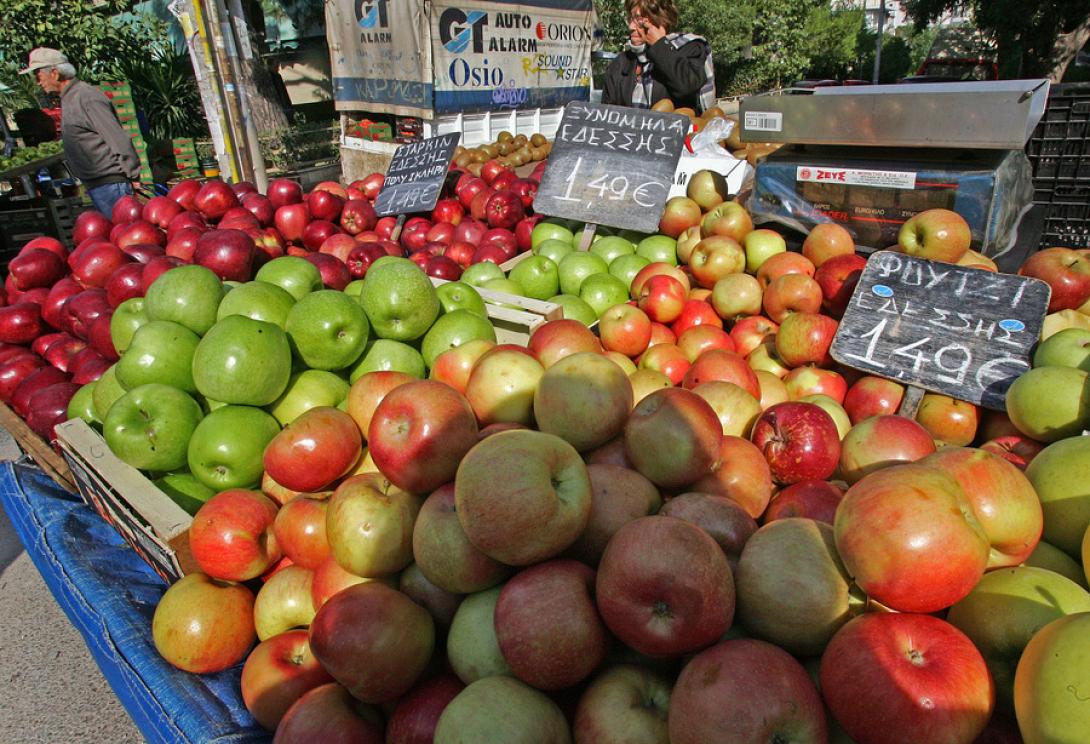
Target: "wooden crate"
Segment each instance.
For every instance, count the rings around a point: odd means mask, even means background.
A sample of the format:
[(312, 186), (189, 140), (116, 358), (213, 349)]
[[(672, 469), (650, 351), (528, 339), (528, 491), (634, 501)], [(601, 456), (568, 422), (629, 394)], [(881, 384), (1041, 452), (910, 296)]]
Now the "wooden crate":
[(0, 402), (0, 425), (9, 432), (23, 451), (55, 482), (63, 488), (71, 492), (77, 491), (76, 481), (64, 458), (47, 442), (37, 434), (13, 411), (7, 406)]
[(193, 518), (136, 469), (124, 463), (112, 453), (103, 438), (81, 419), (74, 419), (56, 426), (57, 441), (74, 477), (77, 489), (85, 501), (113, 526), (138, 554), (166, 581), (172, 582), (198, 569), (189, 549), (188, 532)]
[[(498, 343), (511, 343), (526, 346), (534, 330), (545, 322), (563, 318), (563, 307), (558, 304), (491, 290), (475, 288), (485, 302), (488, 316), (495, 329)], [(438, 286), (447, 282), (432, 277), (433, 284)]]

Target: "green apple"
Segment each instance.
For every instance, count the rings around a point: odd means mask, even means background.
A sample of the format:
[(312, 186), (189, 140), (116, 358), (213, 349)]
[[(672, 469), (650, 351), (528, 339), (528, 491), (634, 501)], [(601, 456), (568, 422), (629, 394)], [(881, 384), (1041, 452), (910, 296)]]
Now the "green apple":
[(1039, 344), (1034, 354), (1033, 361), (1033, 367), (1052, 366), (1072, 367), (1090, 372), (1090, 330), (1079, 328), (1067, 328), (1047, 338)]
[(297, 300), (282, 287), (262, 281), (251, 281), (229, 292), (220, 303), (217, 314), (217, 321), (231, 315), (240, 315), (275, 324), (284, 329), (287, 315)]
[(502, 585), (467, 595), (458, 607), (451, 623), (447, 643), (447, 656), (452, 670), (466, 684), (491, 676), (511, 675), (511, 671), (500, 650), (494, 627), (494, 615)]
[(567, 294), (560, 294), (549, 298), (548, 301), (562, 306), (565, 318), (574, 319), (582, 323), (587, 326), (594, 324), (598, 319), (597, 315), (592, 307), (585, 301), (578, 296)]
[(79, 418), (95, 428), (101, 428), (102, 420), (95, 411), (93, 393), (98, 381), (92, 381), (79, 388), (70, 400), (66, 411), (67, 419)]
[(799, 402), (811, 403), (817, 405), (828, 413), (835, 423), (841, 441), (852, 427), (850, 419), (846, 411), (840, 403), (830, 396), (822, 394), (813, 394), (798, 398)]
[(498, 265), (490, 261), (482, 261), (466, 267), (461, 276), (460, 281), (477, 288), (482, 288), (485, 282), (499, 278), (504, 278), (504, 272)]
[[(1030, 555), (1022, 565), (1046, 569), (1067, 577), (1084, 588), (1090, 588), (1082, 565), (1063, 551), (1041, 539)], [(1084, 558), (1084, 566), (1090, 564)]]
[(168, 473), (153, 481), (154, 485), (188, 513), (193, 516), (205, 502), (215, 495), (216, 491), (199, 481), (193, 474), (186, 470), (182, 470)]
[(1077, 435), (1090, 426), (1090, 385), (1088, 381), (1088, 372), (1070, 367), (1037, 367), (1024, 373), (1016, 379), (1007, 392), (1006, 399), (1006, 410), (1013, 424), (1023, 433), (1042, 442), (1052, 442)]
[(559, 287), (559, 281), (557, 264), (550, 259), (539, 255), (532, 255), (525, 258), (512, 268), (508, 276), (510, 280), (515, 282), (522, 288), (524, 296), (540, 300), (544, 300), (558, 293)]
[(307, 410), (318, 407), (338, 407), (347, 397), (350, 387), (346, 379), (341, 375), (330, 371), (314, 369), (306, 369), (292, 374), (287, 387), (282, 394), (268, 409), (281, 425), (285, 426)]
[(570, 224), (563, 220), (552, 218), (548, 218), (536, 224), (531, 232), (531, 247), (535, 248), (540, 244), (548, 240), (558, 240), (574, 244), (574, 233)]
[(175, 322), (160, 320), (152, 320), (140, 327), (134, 335), (129, 347), (115, 365), (117, 381), (127, 390), (151, 383), (160, 383), (173, 386), (189, 393), (197, 392), (192, 369), (194, 354), (201, 340), (194, 332)]
[(966, 634), (983, 655), (995, 682), (997, 703), (1008, 711), (1013, 710), (1013, 683), (1016, 665), (1027, 643), (1043, 627), (1057, 618), (1074, 613), (1090, 611), (1090, 592), (1069, 579), (1045, 569), (1020, 566), (994, 570), (985, 574), (971, 592), (949, 609), (945, 619)]
[(366, 314), (359, 302), (337, 290), (325, 289), (312, 292), (295, 303), (288, 315), (285, 327), (294, 355), (311, 369), (335, 370), (344, 369), (357, 361), (363, 352), (369, 336), (370, 328)]
[(648, 259), (641, 255), (636, 254), (620, 256), (610, 263), (608, 269), (609, 273), (616, 277), (625, 283), (626, 287), (630, 288), (634, 278), (639, 271), (650, 263)]
[(1082, 612), (1057, 619), (1045, 626), (1029, 641), (1018, 663), (1014, 686), (1015, 706), (1019, 730), (1026, 744), (1065, 743), (1085, 742), (1090, 728), (1090, 707), (1087, 703), (1087, 692), (1090, 688), (1090, 612)]
[(117, 353), (121, 354), (126, 351), (137, 329), (150, 320), (145, 309), (145, 299), (141, 297), (133, 297), (122, 302), (115, 309), (110, 319), (110, 330), (111, 340)]
[(365, 311), (376, 337), (401, 341), (410, 341), (422, 337), (440, 313), (440, 303), (435, 288), (423, 270), (409, 259), (391, 256), (385, 256), (375, 261), (369, 268), (359, 300)]
[(388, 339), (373, 339), (367, 346), (361, 358), (350, 370), (349, 381), (353, 383), (367, 372), (378, 371), (400, 371), (422, 380), (426, 377), (425, 363), (420, 351), (405, 343)]
[(190, 472), (203, 484), (217, 492), (234, 488), (252, 488), (260, 483), (264, 470), (262, 457), (266, 446), (281, 429), (273, 415), (255, 407), (242, 405), (226, 405), (212, 411), (201, 420), (189, 441), (187, 460)]
[(1090, 436), (1074, 436), (1049, 445), (1032, 460), (1024, 473), (1035, 489), (1041, 502), (1044, 520), (1042, 539), (1076, 559), (1080, 557), (1081, 543), (1090, 522), (1090, 480), (1085, 476), (1090, 470)]
[(197, 391), (206, 397), (229, 404), (263, 406), (273, 402), (282, 394), (288, 383), (292, 365), (292, 355), (287, 335), (279, 326), (239, 315), (231, 315), (218, 322), (200, 341), (192, 360), (192, 372)]
[(163, 273), (149, 286), (145, 296), (145, 311), (149, 319), (175, 322), (187, 328), (198, 335), (206, 333), (216, 322), (218, 307), (225, 293), (223, 283), (215, 273), (203, 266), (192, 264), (173, 268)]
[(365, 283), (363, 279), (355, 279), (345, 286), (344, 290), (345, 294), (358, 299), (359, 295), (361, 294), (364, 283)]
[(117, 400), (111, 407), (103, 423), (103, 436), (108, 446), (121, 460), (138, 469), (149, 471), (167, 471), (184, 467), (190, 440), (202, 419), (202, 412), (197, 402), (184, 391), (169, 385), (153, 383), (136, 387)]
[(647, 237), (640, 241), (636, 247), (636, 253), (650, 262), (662, 262), (675, 267), (678, 263), (676, 240), (666, 235), (656, 234)]
[(628, 288), (623, 281), (608, 273), (599, 273), (587, 277), (581, 286), (579, 296), (591, 306), (599, 317), (612, 306), (626, 302), (628, 298)]
[(758, 229), (748, 232), (743, 239), (743, 246), (746, 258), (746, 271), (751, 274), (756, 274), (761, 265), (769, 258), (778, 253), (786, 252), (787, 248), (785, 240), (779, 233), (769, 229)]
[(253, 277), (255, 281), (264, 282), (277, 286), (286, 291), (297, 301), (312, 292), (324, 287), (319, 269), (313, 264), (301, 257), (288, 255), (275, 258), (264, 264)]
[(612, 261), (621, 256), (626, 255), (632, 255), (636, 253), (636, 246), (630, 241), (622, 237), (614, 235), (602, 237), (593, 242), (588, 251), (602, 258), (608, 266)]
[[(489, 280), (480, 288), (485, 290), (504, 293), (517, 296), (524, 296), (524, 291), (521, 285), (516, 282), (506, 278), (499, 278)], [(503, 306), (518, 309), (518, 306), (510, 303), (496, 303)]]
[(430, 369), (438, 355), (444, 351), (457, 347), (469, 341), (480, 339), (496, 342), (495, 329), (489, 320), (467, 310), (454, 310), (439, 317), (424, 337), (421, 347), (421, 352), (426, 366)]
[(543, 256), (550, 259), (555, 263), (559, 264), (563, 257), (573, 252), (575, 248), (570, 241), (550, 239), (542, 242), (532, 250), (535, 255)]
[(579, 296), (582, 283), (589, 275), (608, 272), (608, 264), (598, 255), (583, 251), (575, 251), (562, 259), (558, 267), (560, 293)]
[(92, 401), (95, 414), (100, 421), (104, 420), (110, 408), (115, 401), (125, 394), (126, 390), (116, 379), (116, 363), (107, 369), (96, 382), (92, 395)]
[(561, 744), (571, 741), (568, 724), (562, 711), (546, 694), (512, 677), (494, 676), (481, 679), (469, 685), (447, 704), (437, 722), (434, 737), (434, 744), (460, 744), (464, 742), (504, 742), (512, 744)]
[(487, 309), (484, 301), (473, 286), (462, 281), (445, 282), (435, 288), (441, 304), (441, 312), (450, 312), (456, 310), (467, 310), (483, 317), (487, 317)]

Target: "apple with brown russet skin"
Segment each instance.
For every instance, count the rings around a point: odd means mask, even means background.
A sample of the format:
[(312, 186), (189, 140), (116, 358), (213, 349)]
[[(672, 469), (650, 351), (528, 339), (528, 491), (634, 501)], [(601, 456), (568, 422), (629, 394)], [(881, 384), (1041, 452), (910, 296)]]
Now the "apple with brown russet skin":
[(331, 682), (312, 689), (301, 696), (284, 715), (277, 729), (274, 741), (278, 744), (310, 744), (314, 742), (329, 742), (348, 741), (354, 744), (385, 744), (381, 713), (377, 710), (354, 699), (342, 685)]
[(667, 721), (670, 700), (671, 686), (667, 680), (648, 669), (628, 664), (607, 668), (593, 680), (580, 697), (572, 725), (573, 739), (578, 744), (669, 744)]
[(831, 640), (822, 657), (820, 672), (821, 692), (833, 715), (853, 741), (863, 744), (923, 744), (932, 742), (975, 741), (992, 715), (995, 699), (994, 685), (983, 658), (968, 637), (944, 620), (921, 614), (875, 613), (858, 616), (843, 627)]
[[(607, 544), (620, 527), (635, 519), (655, 514), (663, 502), (657, 488), (651, 482), (634, 470), (621, 463), (589, 462), (587, 468), (593, 491), (591, 513), (587, 525), (574, 544), (565, 551), (564, 555), (578, 559), (591, 566), (597, 565)], [(605, 451), (600, 448), (594, 452), (599, 455)]]
[(413, 553), (416, 564), (428, 579), (441, 589), (457, 594), (468, 594), (492, 587), (504, 580), (510, 573), (510, 569), (477, 549), (469, 540), (460, 522), (456, 508), (454, 482), (439, 487), (424, 501), (413, 530)]
[(894, 465), (871, 474), (849, 488), (837, 511), (834, 523), (837, 549), (849, 573), (862, 590), (882, 604), (901, 612), (935, 612), (950, 606), (968, 594), (980, 579), (988, 563), (990, 547), (988, 537), (974, 513), (972, 505), (956, 479), (938, 468), (919, 464)]
[(904, 386), (894, 381), (879, 377), (867, 375), (860, 378), (849, 386), (844, 398), (843, 405), (853, 425), (873, 416), (895, 414), (900, 405), (904, 394)]
[(215, 578), (230, 581), (246, 581), (260, 576), (279, 560), (282, 554), (273, 534), (273, 526), (278, 506), (261, 492), (242, 489), (231, 489), (217, 494), (203, 504), (195, 516), (189, 530), (189, 543), (194, 558), (203, 571)]
[(694, 524), (672, 517), (652, 516), (637, 519), (621, 527), (607, 545), (598, 570), (596, 596), (599, 611), (608, 628), (623, 642), (640, 653), (662, 656), (692, 652), (714, 643), (731, 626), (735, 604), (734, 583), (726, 557), (713, 538)]
[(659, 511), (658, 515), (678, 518), (696, 525), (709, 534), (723, 550), (733, 571), (737, 566), (737, 562), (747, 541), (759, 529), (756, 521), (741, 505), (729, 498), (698, 492), (690, 492), (681, 494), (667, 501)]
[(626, 454), (636, 470), (660, 487), (676, 488), (692, 483), (707, 473), (715, 462), (723, 435), (718, 416), (708, 403), (690, 390), (679, 388), (665, 388), (651, 393), (636, 404), (625, 426), (624, 433)]
[(816, 405), (802, 402), (786, 402), (774, 406), (763, 412), (754, 425), (750, 439), (762, 452), (768, 461), (773, 479), (787, 485), (804, 480), (824, 480), (835, 472), (841, 453), (840, 439), (834, 421), (828, 413)]
[(298, 629), (286, 632), (263, 641), (251, 651), (243, 667), (241, 678), (241, 691), (244, 704), (260, 725), (271, 731), (275, 731), (281, 719), (294, 702), (311, 689), (332, 682), (332, 678), (321, 666), (310, 651), (307, 630)]
[(827, 741), (827, 720), (821, 697), (804, 667), (787, 652), (769, 643), (751, 638), (724, 641), (697, 655), (683, 670), (671, 694), (669, 721), (670, 744), (703, 744), (714, 741), (730, 742), (785, 741)]
[(167, 662), (182, 670), (200, 674), (221, 671), (241, 662), (255, 640), (253, 615), (254, 597), (250, 589), (242, 585), (218, 581), (198, 572), (187, 575), (169, 587), (158, 602), (152, 621), (152, 637), (157, 651)]
[(529, 565), (556, 555), (575, 542), (585, 528), (590, 516), (592, 489), (585, 464), (571, 445), (554, 435), (528, 430), (510, 430), (486, 437), (467, 453), (457, 470), (455, 498), (458, 517), (466, 534), (475, 546), (491, 558), (509, 565)]
[(578, 561), (558, 559), (544, 562), (520, 572), (503, 585), (494, 611), (494, 623), (497, 641), (502, 655), (516, 677), (539, 690), (558, 690), (577, 684), (594, 671), (604, 659), (609, 646), (609, 636), (596, 610), (594, 602), (595, 571)]
[(368, 703), (382, 703), (395, 700), (410, 689), (427, 666), (434, 647), (435, 638), (434, 623), (427, 611), (400, 592), (377, 581), (350, 586), (328, 599), (315, 616), (310, 629), (311, 648), (323, 667), (357, 699)]
[(840, 473), (849, 484), (854, 484), (867, 475), (892, 465), (917, 461), (935, 452), (936, 446), (930, 434), (914, 420), (899, 415), (881, 415), (868, 418), (853, 426), (843, 439), (840, 460)]
[(1070, 248), (1058, 247), (1049, 247), (1032, 254), (1021, 266), (1018, 274), (1043, 280), (1052, 288), (1048, 309), (1049, 313), (1078, 308), (1090, 299), (1090, 258), (1083, 253)]
[(935, 467), (954, 477), (960, 485), (989, 541), (991, 547), (988, 562), (988, 569), (1022, 564), (1030, 555), (1039, 541), (1043, 527), (1041, 504), (1032, 485), (1021, 471), (1003, 458), (980, 449), (948, 446), (923, 459), (920, 464)]

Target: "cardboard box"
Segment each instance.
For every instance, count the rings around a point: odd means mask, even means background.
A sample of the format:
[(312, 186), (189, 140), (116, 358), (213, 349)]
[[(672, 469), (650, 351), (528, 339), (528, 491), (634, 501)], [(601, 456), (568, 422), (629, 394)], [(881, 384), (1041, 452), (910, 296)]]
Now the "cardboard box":
[(684, 151), (678, 163), (673, 185), (668, 193), (668, 198), (679, 196), (685, 196), (689, 180), (695, 172), (702, 170), (711, 170), (722, 174), (726, 179), (730, 196), (736, 195), (741, 191), (747, 171), (747, 162), (733, 157), (719, 157), (689, 154)]
[(156, 573), (167, 581), (172, 582), (198, 569), (189, 549), (188, 532), (193, 518), (136, 469), (126, 464), (114, 455), (102, 437), (81, 419), (73, 419), (56, 426), (57, 442), (74, 478), (77, 489), (84, 501), (110, 523)]
[(1007, 250), (1019, 216), (1033, 196), (1028, 160), (1021, 151), (981, 150), (969, 151), (810, 146), (787, 146), (771, 154), (757, 166), (753, 196), (747, 205), (756, 222), (777, 222), (806, 233), (818, 222), (834, 221), (848, 228), (862, 250), (882, 249), (895, 244), (901, 225), (915, 214), (934, 207), (954, 210), (967, 220), (973, 235), (972, 248), (994, 258)]

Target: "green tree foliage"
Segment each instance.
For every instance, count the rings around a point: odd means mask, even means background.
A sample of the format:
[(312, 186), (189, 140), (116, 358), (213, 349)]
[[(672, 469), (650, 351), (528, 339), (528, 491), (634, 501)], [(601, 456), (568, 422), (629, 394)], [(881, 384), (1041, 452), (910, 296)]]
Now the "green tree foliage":
[(995, 36), (997, 45), (1001, 77), (1028, 77), (1049, 76), (1058, 81), (1079, 49), (1090, 39), (1090, 4), (1085, 0), (968, 0), (908, 0), (908, 9), (920, 29), (955, 7), (968, 5), (974, 22), (982, 30)]

